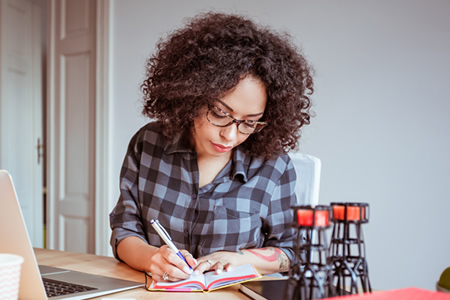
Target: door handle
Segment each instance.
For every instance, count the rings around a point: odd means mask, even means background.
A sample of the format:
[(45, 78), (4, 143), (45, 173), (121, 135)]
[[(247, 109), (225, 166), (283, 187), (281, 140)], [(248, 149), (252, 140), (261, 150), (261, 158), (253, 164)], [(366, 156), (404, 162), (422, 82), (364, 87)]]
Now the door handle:
[(42, 142), (41, 144), (41, 140), (42, 139), (38, 138), (37, 145), (37, 163), (40, 164), (41, 160), (42, 157), (43, 159), (43, 154), (44, 146)]

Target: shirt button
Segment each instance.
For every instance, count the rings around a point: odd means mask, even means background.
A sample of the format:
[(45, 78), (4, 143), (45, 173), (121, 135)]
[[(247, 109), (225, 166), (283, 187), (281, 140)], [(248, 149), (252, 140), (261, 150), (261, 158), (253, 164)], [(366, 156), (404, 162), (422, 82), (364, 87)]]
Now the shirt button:
[(192, 194), (191, 197), (192, 200), (194, 200), (198, 197), (197, 196), (196, 194)]
[(184, 233), (185, 236), (187, 237), (189, 234), (188, 230), (185, 230)]

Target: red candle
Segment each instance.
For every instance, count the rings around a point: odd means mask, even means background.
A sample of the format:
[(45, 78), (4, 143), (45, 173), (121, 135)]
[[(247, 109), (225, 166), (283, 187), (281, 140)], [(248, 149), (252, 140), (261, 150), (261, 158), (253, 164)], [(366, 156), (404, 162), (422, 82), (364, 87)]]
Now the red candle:
[[(312, 226), (313, 220), (313, 210), (311, 209), (298, 209), (297, 211), (297, 215), (298, 225), (303, 226)], [(315, 226), (327, 226), (328, 224), (328, 211), (324, 210), (316, 210), (315, 215)]]
[[(362, 217), (364, 218), (365, 213), (365, 209), (363, 205), (363, 207), (357, 206), (347, 206), (347, 220), (350, 221), (354, 221), (359, 220), (361, 219), (361, 215), (360, 213), (362, 207)], [(345, 220), (345, 206), (343, 205), (334, 205), (333, 208), (333, 214), (335, 219), (340, 220)]]

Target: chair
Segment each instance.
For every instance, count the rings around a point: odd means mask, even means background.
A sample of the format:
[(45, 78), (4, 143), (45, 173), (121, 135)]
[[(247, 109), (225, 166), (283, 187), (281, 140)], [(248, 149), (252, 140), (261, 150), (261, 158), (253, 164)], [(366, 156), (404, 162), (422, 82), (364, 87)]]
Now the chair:
[[(309, 205), (314, 206), (318, 205), (319, 201), (320, 174), (321, 172), (321, 160), (314, 156), (298, 152), (294, 153), (292, 151), (289, 155), (293, 163), (297, 176), (295, 190), (298, 205)], [(289, 276), (283, 276), (279, 273), (265, 275), (267, 276), (289, 278)], [(305, 235), (302, 239), (306, 240)]]
[(321, 172), (321, 160), (314, 156), (298, 152), (294, 153), (290, 152), (289, 155), (293, 163), (297, 176), (297, 180), (295, 190), (297, 198), (298, 205), (309, 205), (314, 206), (318, 205), (319, 201), (320, 176)]

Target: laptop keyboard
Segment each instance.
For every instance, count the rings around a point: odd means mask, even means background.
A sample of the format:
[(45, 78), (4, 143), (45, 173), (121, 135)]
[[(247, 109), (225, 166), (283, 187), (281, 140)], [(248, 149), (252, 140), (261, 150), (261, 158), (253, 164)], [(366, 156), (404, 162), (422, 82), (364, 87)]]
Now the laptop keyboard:
[(81, 285), (45, 278), (42, 278), (47, 295), (49, 298), (77, 293), (95, 290), (97, 290), (97, 288)]

